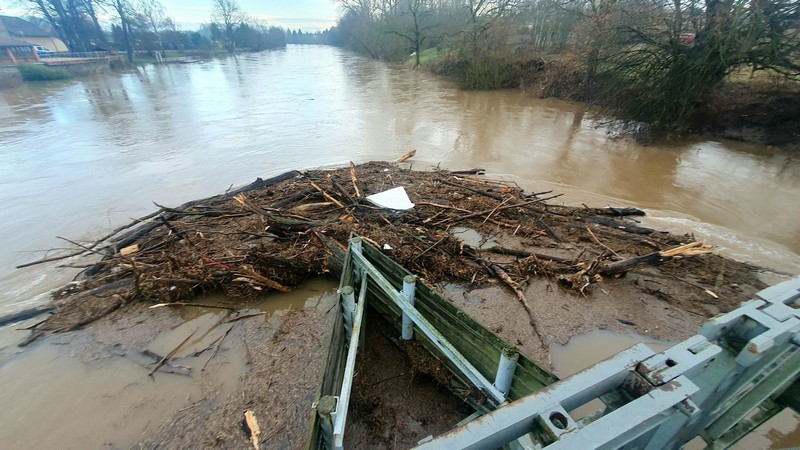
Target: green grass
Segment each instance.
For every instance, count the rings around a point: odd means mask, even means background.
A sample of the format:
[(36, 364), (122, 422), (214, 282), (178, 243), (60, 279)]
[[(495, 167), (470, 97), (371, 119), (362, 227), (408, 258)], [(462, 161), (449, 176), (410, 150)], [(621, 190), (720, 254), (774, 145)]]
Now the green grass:
[(43, 65), (27, 64), (19, 64), (17, 67), (24, 81), (36, 81), (59, 80), (68, 79), (72, 77), (70, 73), (62, 69), (49, 67)]
[[(424, 65), (429, 62), (434, 61), (441, 57), (441, 53), (438, 49), (434, 48), (430, 48), (422, 51), (420, 55), (420, 65)], [(406, 63), (413, 65), (416, 63), (416, 56), (412, 55), (407, 58)]]
[(766, 87), (779, 88), (796, 91), (800, 88), (800, 79), (793, 77), (787, 77), (770, 69), (760, 70), (753, 72), (752, 67), (743, 65), (734, 69), (726, 78), (727, 82), (753, 86), (762, 88)]

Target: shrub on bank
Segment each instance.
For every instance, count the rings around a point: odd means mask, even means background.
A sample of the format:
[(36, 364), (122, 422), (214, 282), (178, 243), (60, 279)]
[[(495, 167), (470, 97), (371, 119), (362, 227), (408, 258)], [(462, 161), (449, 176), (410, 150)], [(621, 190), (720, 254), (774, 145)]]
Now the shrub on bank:
[(471, 55), (458, 54), (454, 52), (449, 52), (429, 65), (433, 72), (452, 78), (463, 88), (481, 90), (520, 87), (531, 74), (539, 71), (544, 64), (542, 60), (524, 55), (480, 55), (476, 57)]
[(25, 81), (34, 81), (61, 80), (71, 78), (71, 74), (63, 69), (48, 67), (43, 65), (25, 64), (17, 65), (18, 70)]

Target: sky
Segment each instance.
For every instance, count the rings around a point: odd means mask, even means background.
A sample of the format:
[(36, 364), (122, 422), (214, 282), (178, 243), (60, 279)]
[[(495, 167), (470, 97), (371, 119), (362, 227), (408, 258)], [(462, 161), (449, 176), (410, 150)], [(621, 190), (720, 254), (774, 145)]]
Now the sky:
[[(321, 31), (334, 25), (338, 16), (338, 9), (334, 0), (237, 0), (244, 13), (270, 25), (291, 29), (300, 29), (306, 32)], [(166, 10), (167, 15), (174, 19), (179, 28), (186, 30), (194, 30), (199, 28), (201, 24), (211, 20), (211, 0), (161, 0)], [(23, 0), (0, 0), (0, 14), (21, 16), (28, 15), (26, 4), (30, 3)]]

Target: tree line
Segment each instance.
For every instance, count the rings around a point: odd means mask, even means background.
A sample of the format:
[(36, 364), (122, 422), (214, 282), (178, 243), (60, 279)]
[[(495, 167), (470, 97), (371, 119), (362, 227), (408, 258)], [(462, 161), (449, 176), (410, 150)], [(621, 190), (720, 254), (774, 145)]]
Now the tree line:
[[(135, 53), (142, 50), (150, 52), (172, 50), (202, 50), (211, 51), (219, 47), (231, 52), (239, 50), (258, 51), (286, 46), (286, 39), (282, 28), (269, 26), (243, 12), (236, 0), (211, 0), (211, 21), (197, 31), (178, 30), (173, 18), (168, 16), (161, 0), (22, 0), (30, 6), (32, 16), (46, 22), (72, 51), (124, 50), (129, 61), (133, 61)], [(110, 27), (104, 28), (97, 17), (111, 18)]]
[(410, 59), (418, 66), (428, 53), (435, 55), (434, 69), (455, 77), (464, 87), (481, 89), (516, 86), (533, 75), (548, 73), (544, 68), (555, 65), (562, 71), (553, 82), (580, 87), (587, 99), (602, 103), (633, 125), (665, 130), (681, 130), (687, 126), (698, 109), (729, 74), (744, 67), (753, 72), (770, 71), (792, 79), (800, 77), (800, 1), (794, 0), (338, 0), (343, 15), (329, 34), (330, 42), (376, 58), (400, 61)]

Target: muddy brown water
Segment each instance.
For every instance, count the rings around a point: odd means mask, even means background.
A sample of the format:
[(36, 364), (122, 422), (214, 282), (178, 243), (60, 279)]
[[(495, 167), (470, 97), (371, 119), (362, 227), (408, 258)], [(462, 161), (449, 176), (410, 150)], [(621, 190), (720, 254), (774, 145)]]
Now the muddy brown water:
[[(178, 412), (204, 401), (219, 403), (237, 389), (246, 370), (247, 354), (239, 339), (223, 340), (217, 353), (208, 351), (196, 356), (191, 355), (211, 345), (225, 333), (227, 326), (215, 326), (228, 312), (220, 309), (187, 307), (176, 311), (180, 324), (147, 338), (146, 349), (158, 355), (166, 355), (188, 338), (171, 360), (179, 367), (190, 367), (189, 375), (158, 372), (151, 377), (141, 364), (153, 362), (134, 351), (112, 350), (110, 354), (104, 351), (91, 351), (93, 334), (71, 333), (49, 338), (37, 345), (34, 351), (18, 352), (12, 342), (0, 348), (0, 421), (0, 448), (129, 448), (145, 436), (159, 430)], [(290, 294), (270, 294), (248, 304), (249, 314), (264, 312), (265, 316), (245, 320), (269, 320), (277, 326), (288, 308), (314, 308), (325, 303), (323, 296), (335, 295), (337, 284), (331, 279), (315, 277)], [(221, 296), (210, 296), (199, 300), (203, 304), (213, 305), (225, 301)], [(13, 341), (13, 328), (0, 329), (0, 338)], [(206, 369), (201, 383), (199, 371)]]
[(516, 91), (465, 92), (428, 73), (378, 62), (327, 46), (290, 46), (285, 50), (245, 55), (188, 65), (146, 66), (133, 73), (112, 73), (67, 81), (30, 84), (0, 91), (0, 308), (2, 314), (42, 300), (33, 296), (63, 283), (70, 273), (41, 267), (14, 272), (13, 266), (43, 257), (45, 250), (70, 246), (54, 236), (91, 239), (154, 209), (153, 201), (170, 206), (224, 191), (229, 187), (290, 170), (394, 158), (413, 148), (419, 151), (412, 164), (417, 169), (483, 167), (494, 176), (515, 180), (531, 190), (556, 189), (568, 203), (632, 204), (651, 210), (656, 226), (694, 233), (720, 245), (731, 254), (795, 273), (800, 272), (800, 157), (762, 146), (690, 136), (682, 140), (647, 146), (609, 136), (606, 127), (598, 126), (583, 105), (555, 100), (539, 100)]
[[(776, 149), (697, 136), (646, 146), (610, 136), (583, 105), (555, 100), (539, 100), (515, 91), (465, 92), (428, 73), (368, 60), (332, 47), (290, 46), (285, 50), (222, 59), (191, 65), (149, 66), (132, 73), (111, 73), (67, 81), (25, 85), (0, 92), (0, 315), (46, 301), (48, 291), (69, 281), (77, 269), (59, 269), (52, 265), (13, 271), (15, 265), (31, 261), (68, 244), (54, 236), (89, 240), (154, 209), (151, 201), (172, 206), (289, 170), (393, 158), (417, 148), (414, 169), (484, 167), (491, 177), (516, 181), (531, 192), (552, 189), (565, 194), (559, 201), (596, 206), (633, 205), (648, 209), (647, 225), (695, 235), (716, 244), (729, 255), (795, 274), (800, 272), (800, 157)], [(17, 354), (14, 345), (21, 333), (7, 326), (0, 331), (0, 379), (6, 387), (0, 396), (2, 428), (0, 447), (17, 448), (21, 443), (51, 447), (59, 432), (37, 433), (41, 428), (67, 433), (82, 447), (99, 447), (108, 441), (80, 427), (69, 432), (59, 420), (67, 410), (120, 432), (120, 442), (135, 442), (135, 434), (193, 402), (198, 393), (178, 377), (148, 385), (130, 363), (75, 360), (71, 346), (57, 340), (35, 347), (35, 351)], [(223, 393), (235, 386), (240, 362), (231, 360), (229, 373), (218, 380)], [(216, 313), (184, 317), (190, 328), (213, 320)], [(116, 415), (100, 413), (109, 398), (121, 405)], [(163, 348), (186, 337), (176, 332), (163, 338)], [(146, 413), (145, 405), (174, 405)], [(77, 412), (68, 408), (79, 399), (84, 403)]]

